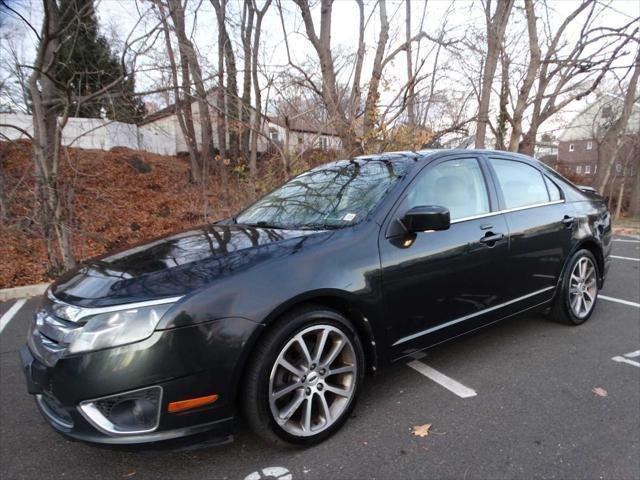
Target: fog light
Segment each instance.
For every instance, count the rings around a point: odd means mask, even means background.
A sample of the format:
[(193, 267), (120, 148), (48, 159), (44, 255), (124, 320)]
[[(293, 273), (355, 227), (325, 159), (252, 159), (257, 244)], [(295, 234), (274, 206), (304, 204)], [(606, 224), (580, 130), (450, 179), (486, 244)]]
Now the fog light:
[(162, 393), (162, 387), (156, 386), (86, 401), (81, 403), (79, 409), (83, 416), (95, 427), (105, 433), (112, 435), (137, 434), (150, 432), (156, 429), (159, 424)]

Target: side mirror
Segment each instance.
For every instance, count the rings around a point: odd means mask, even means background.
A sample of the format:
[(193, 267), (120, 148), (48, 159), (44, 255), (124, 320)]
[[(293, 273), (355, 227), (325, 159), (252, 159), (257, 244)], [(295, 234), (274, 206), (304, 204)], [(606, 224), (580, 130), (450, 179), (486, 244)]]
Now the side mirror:
[(414, 233), (428, 231), (447, 230), (450, 226), (450, 213), (448, 208), (441, 206), (417, 206), (412, 208), (402, 217), (401, 222), (409, 233)]

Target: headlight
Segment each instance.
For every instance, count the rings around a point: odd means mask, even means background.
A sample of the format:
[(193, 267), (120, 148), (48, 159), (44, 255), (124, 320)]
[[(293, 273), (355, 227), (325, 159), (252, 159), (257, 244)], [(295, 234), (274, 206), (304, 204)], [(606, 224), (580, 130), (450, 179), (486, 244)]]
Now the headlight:
[(165, 312), (170, 308), (173, 304), (164, 304), (145, 307), (114, 311), (90, 316), (83, 327), (72, 330), (65, 336), (64, 343), (68, 343), (67, 352), (71, 354), (119, 346), (144, 340), (152, 334)]

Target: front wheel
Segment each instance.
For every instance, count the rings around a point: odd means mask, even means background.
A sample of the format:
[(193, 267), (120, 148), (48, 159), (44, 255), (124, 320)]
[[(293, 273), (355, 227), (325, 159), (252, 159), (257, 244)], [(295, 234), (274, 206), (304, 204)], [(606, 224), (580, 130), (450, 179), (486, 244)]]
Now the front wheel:
[(583, 249), (576, 252), (571, 258), (565, 273), (550, 314), (551, 319), (574, 325), (583, 324), (592, 314), (597, 300), (598, 292), (598, 269), (596, 259), (589, 250)]
[(288, 314), (282, 318), (259, 344), (249, 365), (245, 383), (244, 402), (244, 413), (249, 424), (257, 434), (273, 443), (289, 443), (306, 445), (319, 443), (337, 431), (346, 420), (354, 405), (364, 373), (364, 358), (361, 344), (355, 331), (349, 322), (338, 312), (320, 307), (307, 307)]

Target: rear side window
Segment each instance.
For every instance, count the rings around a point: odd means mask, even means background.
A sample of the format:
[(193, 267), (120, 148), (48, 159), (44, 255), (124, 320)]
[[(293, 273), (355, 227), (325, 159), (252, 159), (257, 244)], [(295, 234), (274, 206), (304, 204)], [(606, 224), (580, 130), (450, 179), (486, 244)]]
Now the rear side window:
[(490, 161), (496, 173), (503, 195), (507, 209), (522, 207), (549, 202), (549, 197), (543, 176), (538, 170), (522, 162), (492, 158)]
[(557, 201), (562, 200), (562, 195), (560, 190), (558, 186), (548, 178), (549, 177), (544, 176), (544, 180), (545, 180), (550, 198), (551, 201)]

